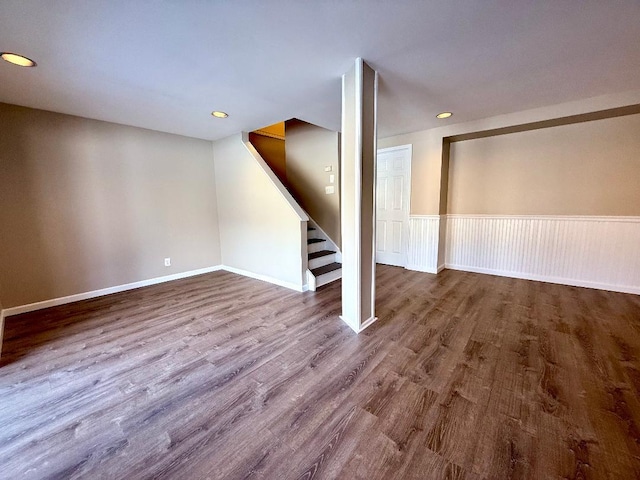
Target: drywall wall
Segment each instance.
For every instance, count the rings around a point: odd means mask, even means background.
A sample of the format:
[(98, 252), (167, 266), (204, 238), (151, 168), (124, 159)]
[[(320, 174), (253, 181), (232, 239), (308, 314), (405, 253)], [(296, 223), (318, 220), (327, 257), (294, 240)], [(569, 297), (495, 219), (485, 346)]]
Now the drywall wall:
[(440, 187), (442, 156), (442, 137), (437, 130), (427, 130), (409, 134), (377, 140), (379, 149), (412, 144), (411, 185), (410, 213), (414, 215), (438, 215), (440, 207)]
[(264, 127), (258, 129), (254, 132), (261, 134), (281, 139), (284, 139), (285, 135), (285, 123), (286, 122), (282, 121), (277, 123)]
[(222, 263), (227, 267), (258, 276), (279, 284), (298, 289), (302, 288), (304, 270), (302, 248), (306, 233), (306, 222), (302, 222), (274, 182), (277, 178), (271, 178), (265, 170), (244, 145), (242, 135), (238, 134), (214, 143), (214, 151), (220, 232)]
[(413, 144), (412, 167), (411, 215), (438, 215), (442, 210), (446, 211), (446, 204), (441, 205), (441, 200), (446, 203), (446, 195), (441, 198), (440, 193), (443, 153), (443, 147), (446, 138), (458, 135), (464, 135), (473, 132), (480, 132), (537, 122), (542, 122), (574, 115), (579, 115), (611, 109), (623, 109), (629, 106), (640, 104), (640, 90), (611, 95), (605, 95), (593, 98), (492, 117), (471, 122), (455, 123), (456, 115), (442, 122), (443, 127), (379, 139), (377, 148), (385, 148), (409, 144)]
[[(443, 127), (381, 139), (377, 142), (380, 149), (408, 144), (413, 144), (411, 207), (412, 222), (420, 223), (424, 220), (416, 217), (423, 216), (433, 217), (429, 221), (438, 224), (439, 234), (434, 237), (429, 235), (429, 240), (416, 245), (409, 245), (416, 258), (422, 259), (421, 269), (431, 270), (437, 265), (439, 269), (444, 264), (445, 254), (445, 240), (448, 236), (446, 217), (439, 216), (448, 211), (448, 178), (447, 151), (449, 139), (475, 138), (498, 131), (529, 131), (533, 132), (532, 128), (554, 125), (553, 130), (559, 125), (566, 125), (576, 117), (582, 122), (604, 117), (617, 118), (622, 122), (628, 121), (635, 114), (640, 113), (640, 90), (619, 94), (607, 95), (498, 116), (465, 123), (455, 123), (455, 115), (443, 122)], [(617, 185), (613, 184), (607, 187), (614, 190)], [(624, 211), (631, 212), (631, 208)], [(431, 230), (435, 231), (435, 224)]]
[[(339, 154), (340, 146), (339, 133), (329, 130), (298, 120), (288, 120), (285, 127), (286, 137), (285, 145), (286, 151), (286, 185), (300, 204), (309, 215), (331, 239), (339, 247), (341, 240), (340, 229), (340, 162)], [(326, 195), (325, 186), (333, 186), (335, 193)], [(330, 175), (334, 175), (334, 184), (330, 183)], [(324, 171), (327, 166), (331, 166), (332, 172)]]
[(561, 215), (640, 216), (640, 114), (587, 122), (451, 143), (448, 214)]
[[(0, 226), (0, 276), (4, 308), (8, 308), (173, 274), (219, 265), (220, 257), (212, 142), (131, 127), (4, 104), (0, 104)], [(171, 257), (171, 267), (164, 267), (164, 257)]]
[(253, 132), (249, 134), (249, 139), (259, 153), (283, 184), (287, 184), (286, 163), (285, 142), (284, 138), (275, 138), (271, 136), (264, 135), (260, 133)]

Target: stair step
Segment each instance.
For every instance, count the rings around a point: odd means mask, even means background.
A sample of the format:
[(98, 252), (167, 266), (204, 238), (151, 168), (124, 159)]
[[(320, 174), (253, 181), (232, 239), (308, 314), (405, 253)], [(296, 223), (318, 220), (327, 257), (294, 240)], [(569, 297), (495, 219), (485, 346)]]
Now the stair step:
[(336, 262), (320, 267), (311, 270), (312, 274), (316, 277), (317, 277), (326, 273), (341, 269), (342, 265), (339, 263), (334, 263)]
[(315, 238), (312, 238), (307, 240), (307, 243), (310, 244), (318, 243), (326, 241), (327, 240)]
[(310, 251), (308, 254), (308, 269), (312, 270), (332, 263), (336, 262), (336, 257), (337, 255), (335, 251), (325, 250), (321, 249), (321, 244), (317, 244), (316, 251)]
[(310, 253), (308, 255), (308, 259), (310, 260), (325, 256), (331, 255), (336, 253), (335, 251), (325, 250), (321, 250), (316, 252)]
[(307, 231), (314, 231), (317, 229), (314, 227), (307, 227)]

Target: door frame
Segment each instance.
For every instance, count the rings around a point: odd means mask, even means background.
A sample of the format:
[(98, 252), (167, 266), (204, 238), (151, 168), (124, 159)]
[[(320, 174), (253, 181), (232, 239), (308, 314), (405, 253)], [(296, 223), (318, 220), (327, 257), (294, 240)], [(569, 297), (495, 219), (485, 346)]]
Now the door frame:
[[(408, 151), (409, 160), (408, 171), (408, 182), (403, 201), (405, 201), (407, 206), (407, 210), (403, 220), (403, 229), (402, 256), (404, 260), (403, 268), (407, 268), (408, 262), (408, 257), (410, 241), (409, 237), (410, 233), (411, 190), (412, 178), (412, 169), (413, 151), (412, 144), (405, 144), (396, 146), (376, 149), (376, 186), (377, 184), (378, 158), (379, 153), (388, 153), (396, 151), (404, 150)], [(377, 226), (377, 193), (376, 191), (375, 201), (376, 223)], [(374, 229), (374, 238), (377, 234)]]

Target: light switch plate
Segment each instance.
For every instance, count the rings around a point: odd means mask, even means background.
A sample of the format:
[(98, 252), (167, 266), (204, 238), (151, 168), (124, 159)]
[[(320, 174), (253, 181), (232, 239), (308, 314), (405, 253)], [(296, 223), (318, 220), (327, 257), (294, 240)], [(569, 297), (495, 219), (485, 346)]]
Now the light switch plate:
[(336, 193), (335, 192), (335, 187), (333, 186), (325, 186), (325, 192), (327, 195)]
[(335, 175), (333, 174), (332, 173), (329, 177), (329, 181), (332, 185), (335, 181)]

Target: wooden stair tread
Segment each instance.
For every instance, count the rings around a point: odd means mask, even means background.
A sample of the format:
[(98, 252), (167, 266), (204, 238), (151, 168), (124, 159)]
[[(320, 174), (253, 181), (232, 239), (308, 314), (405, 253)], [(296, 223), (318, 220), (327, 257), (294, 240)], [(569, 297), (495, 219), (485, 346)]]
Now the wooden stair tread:
[(335, 263), (335, 262), (327, 265), (316, 268), (311, 270), (312, 274), (316, 277), (320, 276), (320, 275), (340, 269), (343, 266), (339, 263)]
[(327, 240), (322, 239), (312, 238), (313, 239), (308, 239), (307, 242), (309, 244), (318, 243), (326, 241)]
[(308, 254), (308, 258), (309, 260), (319, 258), (324, 256), (331, 255), (336, 253), (335, 251), (323, 250), (320, 251), (311, 253)]

